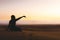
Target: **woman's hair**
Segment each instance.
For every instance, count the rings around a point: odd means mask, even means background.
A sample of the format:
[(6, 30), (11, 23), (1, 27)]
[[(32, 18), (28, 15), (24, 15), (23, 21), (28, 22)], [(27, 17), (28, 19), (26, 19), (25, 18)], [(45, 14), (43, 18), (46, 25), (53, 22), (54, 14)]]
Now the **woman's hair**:
[(15, 19), (15, 16), (13, 15), (11, 15), (11, 19)]

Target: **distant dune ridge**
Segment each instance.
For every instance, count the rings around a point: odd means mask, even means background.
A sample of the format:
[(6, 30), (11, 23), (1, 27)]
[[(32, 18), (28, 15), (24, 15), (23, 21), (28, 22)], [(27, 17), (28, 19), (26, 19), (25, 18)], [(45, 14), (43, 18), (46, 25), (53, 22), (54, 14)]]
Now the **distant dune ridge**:
[[(21, 27), (23, 31), (24, 30), (28, 30), (37, 31), (60, 31), (60, 25), (16, 25), (17, 27)], [(8, 28), (8, 25), (0, 25), (0, 31), (5, 30)]]

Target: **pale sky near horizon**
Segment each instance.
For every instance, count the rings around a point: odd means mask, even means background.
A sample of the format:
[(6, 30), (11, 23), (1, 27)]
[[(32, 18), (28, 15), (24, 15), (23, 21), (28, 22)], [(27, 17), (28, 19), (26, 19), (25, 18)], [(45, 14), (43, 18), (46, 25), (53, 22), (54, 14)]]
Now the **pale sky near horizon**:
[(15, 17), (17, 18), (23, 15), (24, 15), (28, 16), (26, 18), (22, 18), (21, 21), (19, 19), (18, 23), (24, 24), (22, 23), (29, 24), (60, 24), (60, 0), (0, 0), (0, 22), (3, 23), (5, 22), (6, 24), (6, 21), (10, 20), (10, 16), (13, 15), (17, 16)]

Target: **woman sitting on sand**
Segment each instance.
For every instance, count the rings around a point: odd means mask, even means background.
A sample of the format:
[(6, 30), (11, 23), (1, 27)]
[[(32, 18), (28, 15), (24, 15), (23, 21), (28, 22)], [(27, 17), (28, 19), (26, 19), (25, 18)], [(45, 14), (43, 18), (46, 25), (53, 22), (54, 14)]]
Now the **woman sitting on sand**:
[(17, 21), (22, 18), (27, 16), (23, 16), (16, 19), (14, 15), (13, 16), (12, 14), (11, 19), (9, 22), (8, 31), (21, 31), (21, 29), (17, 27), (16, 26), (16, 21)]

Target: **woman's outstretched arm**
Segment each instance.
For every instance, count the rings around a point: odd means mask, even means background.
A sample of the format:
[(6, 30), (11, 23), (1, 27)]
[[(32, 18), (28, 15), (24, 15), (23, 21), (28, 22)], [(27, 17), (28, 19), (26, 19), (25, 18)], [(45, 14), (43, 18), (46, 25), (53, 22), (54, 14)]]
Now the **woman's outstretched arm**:
[(24, 17), (25, 17), (27, 16), (24, 16), (17, 18), (16, 21)]

